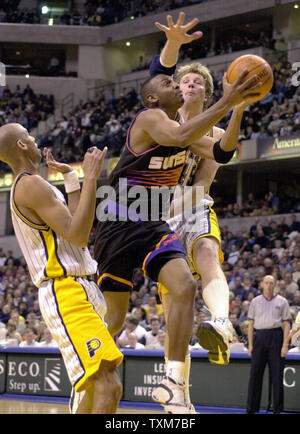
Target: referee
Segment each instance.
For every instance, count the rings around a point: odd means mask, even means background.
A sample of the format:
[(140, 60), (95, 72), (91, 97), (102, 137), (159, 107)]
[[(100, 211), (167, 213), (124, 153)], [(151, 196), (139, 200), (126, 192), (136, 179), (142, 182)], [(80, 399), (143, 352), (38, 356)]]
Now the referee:
[(249, 307), (248, 316), (249, 323), (248, 332), (248, 338), (249, 342), (248, 351), (249, 356), (252, 356), (249, 383), (248, 387), (247, 414), (253, 414), (259, 411), (261, 398), (263, 378), (266, 364), (268, 364), (273, 387), (273, 413), (280, 413), (283, 409), (283, 374), (285, 357), (288, 351), (289, 336), (291, 316), (288, 301), (283, 297), (278, 294), (274, 295), (275, 279), (270, 275), (266, 275), (262, 282), (263, 293), (252, 300)]

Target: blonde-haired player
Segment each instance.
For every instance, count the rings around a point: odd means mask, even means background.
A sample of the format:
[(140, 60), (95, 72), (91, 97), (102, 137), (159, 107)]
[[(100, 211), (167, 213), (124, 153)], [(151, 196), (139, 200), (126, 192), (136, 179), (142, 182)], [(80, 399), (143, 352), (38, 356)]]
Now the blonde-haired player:
[[(81, 193), (77, 175), (70, 166), (55, 161), (49, 151), (46, 152), (46, 160), (49, 166), (64, 174), (66, 190), (68, 194), (68, 207), (61, 192), (41, 177), (39, 167), (42, 155), (34, 139), (21, 124), (8, 124), (0, 127), (0, 160), (6, 162), (13, 170), (15, 178), (11, 191), (11, 213), (15, 233), (28, 266), (32, 281), (39, 289), (39, 306), (46, 324), (59, 347), (63, 357), (71, 384), (78, 396), (82, 391), (81, 402), (76, 404), (76, 413), (115, 413), (122, 391), (117, 366), (122, 362), (123, 356), (116, 346), (102, 319), (106, 311), (105, 301), (93, 279), (98, 264), (92, 259), (87, 247), (90, 232), (94, 219), (97, 179), (100, 174), (106, 150), (102, 152), (95, 148), (86, 153), (83, 164), (85, 176)], [(71, 409), (75, 408), (71, 402)]]
[[(193, 186), (189, 193), (175, 200), (171, 208), (172, 217), (168, 221), (169, 225), (180, 237), (186, 251), (189, 264), (194, 276), (201, 276), (202, 282), (202, 293), (205, 303), (211, 314), (211, 320), (200, 324), (197, 334), (200, 345), (209, 351), (208, 356), (210, 362), (217, 364), (227, 364), (229, 360), (229, 345), (232, 339), (232, 325), (228, 318), (229, 310), (229, 288), (221, 266), (223, 260), (220, 233), (217, 217), (212, 207), (214, 203), (208, 192), (220, 165), (212, 160), (203, 160), (191, 152), (187, 156), (186, 165), (181, 175), (180, 186)], [(208, 68), (200, 63), (195, 62), (178, 68), (175, 75), (175, 80), (179, 83), (184, 99), (184, 105), (179, 109), (180, 121), (182, 123), (192, 118), (206, 109), (214, 89), (212, 76)], [(196, 25), (199, 20), (195, 19), (183, 26), (184, 13), (181, 12), (175, 26), (170, 15), (167, 19), (169, 28), (159, 23), (155, 23), (158, 28), (164, 31), (167, 37), (167, 41), (160, 55), (153, 59), (150, 69), (152, 75), (158, 72), (172, 75), (175, 71), (179, 50), (182, 44), (188, 43), (197, 37), (201, 37), (201, 32), (195, 32), (193, 36), (185, 33)], [(231, 137), (237, 144), (243, 112), (248, 104), (245, 102), (234, 108), (230, 121)], [(188, 205), (192, 204), (201, 221), (196, 230), (188, 231), (187, 228), (190, 222), (182, 218), (182, 200)], [(185, 380), (186, 388), (185, 392), (187, 404), (194, 412), (189, 395), (190, 355), (188, 351), (185, 362)], [(160, 285), (159, 289), (163, 301), (166, 318), (168, 317), (168, 289)], [(226, 131), (214, 126), (209, 135), (219, 141)], [(196, 187), (203, 187), (204, 197), (200, 203), (195, 203), (195, 193)], [(176, 216), (176, 208), (180, 210)], [(166, 346), (166, 362), (168, 351)], [(195, 219), (193, 214), (190, 219)]]

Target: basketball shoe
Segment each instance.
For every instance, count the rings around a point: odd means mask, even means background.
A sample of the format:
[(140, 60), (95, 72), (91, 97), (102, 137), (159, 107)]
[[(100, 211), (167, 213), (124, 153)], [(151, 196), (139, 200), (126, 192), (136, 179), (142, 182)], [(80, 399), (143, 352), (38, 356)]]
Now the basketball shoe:
[(152, 392), (152, 396), (153, 400), (157, 402), (163, 406), (166, 413), (173, 414), (194, 414), (194, 410), (193, 406), (189, 407), (187, 405), (185, 398), (184, 390), (185, 384), (176, 382), (172, 377), (166, 376), (158, 386), (156, 386)]
[(208, 358), (211, 363), (218, 364), (227, 365), (229, 362), (230, 351), (229, 350), (229, 345), (232, 341), (233, 335), (233, 328), (232, 324), (228, 318), (216, 318), (208, 321), (205, 321), (199, 325), (197, 332), (197, 336), (199, 344), (205, 349), (208, 350)]

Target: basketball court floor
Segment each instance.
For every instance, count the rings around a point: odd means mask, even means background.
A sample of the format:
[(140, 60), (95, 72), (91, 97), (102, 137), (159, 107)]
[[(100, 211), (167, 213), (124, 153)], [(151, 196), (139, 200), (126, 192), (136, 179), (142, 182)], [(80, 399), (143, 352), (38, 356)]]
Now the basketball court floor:
[[(30, 396), (25, 398), (17, 395), (7, 395), (5, 394), (0, 396), (0, 414), (69, 414), (68, 405), (68, 398), (63, 398), (35, 397)], [(127, 402), (123, 401), (120, 402), (117, 414), (165, 414), (161, 406), (157, 404), (153, 403)], [(195, 408), (201, 414), (245, 414), (245, 408), (207, 407), (199, 407), (201, 406)], [(263, 409), (260, 413), (267, 413)]]

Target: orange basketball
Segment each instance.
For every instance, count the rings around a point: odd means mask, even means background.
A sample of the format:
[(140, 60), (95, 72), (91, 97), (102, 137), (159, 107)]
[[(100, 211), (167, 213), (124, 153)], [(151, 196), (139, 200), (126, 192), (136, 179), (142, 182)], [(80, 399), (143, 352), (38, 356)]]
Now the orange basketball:
[(243, 70), (247, 68), (249, 72), (248, 73), (245, 78), (244, 81), (248, 80), (252, 75), (257, 75), (259, 80), (263, 84), (260, 88), (254, 91), (254, 93), (259, 93), (259, 96), (247, 98), (247, 101), (252, 102), (258, 101), (268, 94), (272, 88), (274, 80), (273, 72), (271, 67), (266, 60), (261, 57), (256, 55), (249, 54), (241, 56), (234, 60), (228, 68), (227, 73), (227, 79), (230, 84), (236, 81), (236, 80)]

